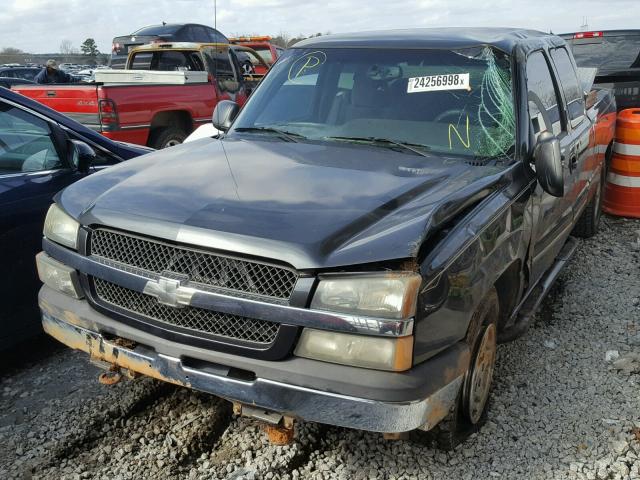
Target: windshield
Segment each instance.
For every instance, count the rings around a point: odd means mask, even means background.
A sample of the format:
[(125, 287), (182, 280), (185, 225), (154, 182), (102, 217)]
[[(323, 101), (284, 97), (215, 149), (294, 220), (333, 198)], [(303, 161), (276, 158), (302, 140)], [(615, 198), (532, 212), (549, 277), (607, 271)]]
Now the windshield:
[(603, 37), (599, 37), (568, 40), (568, 44), (571, 46), (576, 62), (579, 67), (598, 67), (598, 75), (600, 75), (623, 72), (627, 70), (640, 68), (640, 34), (618, 35), (609, 35), (605, 32)]
[(254, 93), (236, 121), (231, 132), (256, 132), (269, 128), (293, 134), (302, 139), (341, 142), (374, 140), (382, 146), (380, 139), (421, 147), (425, 150), (472, 157), (493, 157), (513, 154), (515, 139), (515, 122), (509, 56), (487, 47), (463, 50), (420, 50), (335, 48), (331, 49), (294, 49), (286, 51)]

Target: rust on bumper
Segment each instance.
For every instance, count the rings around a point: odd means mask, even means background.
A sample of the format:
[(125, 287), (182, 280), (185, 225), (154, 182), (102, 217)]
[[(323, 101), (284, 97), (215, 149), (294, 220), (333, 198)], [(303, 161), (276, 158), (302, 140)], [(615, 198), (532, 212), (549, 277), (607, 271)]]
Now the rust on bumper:
[(91, 331), (57, 319), (43, 312), (43, 328), (45, 332), (71, 348), (87, 352), (93, 360), (103, 361), (124, 369), (178, 385), (188, 387), (192, 387), (189, 383), (178, 379), (176, 375), (167, 369), (163, 370), (156, 365), (152, 356), (147, 357), (141, 352), (136, 352), (119, 346), (114, 342), (107, 341), (100, 335)]

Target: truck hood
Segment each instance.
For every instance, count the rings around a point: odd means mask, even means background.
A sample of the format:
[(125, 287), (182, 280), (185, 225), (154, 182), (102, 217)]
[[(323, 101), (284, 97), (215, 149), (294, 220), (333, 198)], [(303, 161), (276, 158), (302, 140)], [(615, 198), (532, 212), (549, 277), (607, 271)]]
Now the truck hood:
[(253, 138), (205, 139), (146, 155), (93, 175), (67, 188), (58, 199), (62, 207), (84, 225), (104, 225), (180, 242), (284, 261), (299, 269), (325, 268), (416, 257), (420, 246), (427, 235), (491, 192), (500, 180), (503, 169), (495, 167), (471, 166), (459, 160), (437, 156), (426, 157), (374, 146), (333, 143), (286, 142), (276, 138), (260, 140)]

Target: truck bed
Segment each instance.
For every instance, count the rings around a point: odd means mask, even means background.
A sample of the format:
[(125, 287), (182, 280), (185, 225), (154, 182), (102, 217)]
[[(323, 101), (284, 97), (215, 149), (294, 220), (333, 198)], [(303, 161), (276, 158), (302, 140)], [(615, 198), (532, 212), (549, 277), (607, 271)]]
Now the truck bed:
[[(88, 127), (101, 133), (114, 140), (150, 146), (151, 131), (155, 125), (176, 125), (188, 134), (196, 127), (211, 120), (211, 114), (217, 101), (217, 94), (214, 87), (210, 83), (168, 84), (138, 82), (130, 83), (110, 83), (99, 82), (88, 84), (44, 85), (17, 85), (14, 90), (70, 117)], [(106, 126), (100, 110), (101, 101), (106, 102), (114, 109), (117, 120)]]

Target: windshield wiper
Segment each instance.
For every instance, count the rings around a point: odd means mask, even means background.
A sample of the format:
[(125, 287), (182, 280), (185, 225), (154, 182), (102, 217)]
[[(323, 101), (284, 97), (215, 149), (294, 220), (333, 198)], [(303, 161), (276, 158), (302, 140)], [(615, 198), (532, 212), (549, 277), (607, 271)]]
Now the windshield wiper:
[(238, 127), (233, 130), (239, 132), (258, 132), (273, 133), (278, 135), (284, 138), (289, 141), (296, 142), (300, 139), (307, 138), (302, 135), (295, 133), (271, 127)]
[[(427, 153), (425, 153), (431, 149), (427, 145), (399, 142), (395, 140), (377, 137), (360, 137), (338, 136), (328, 136), (323, 139), (333, 140), (356, 141), (362, 142), (384, 144), (391, 145), (403, 148), (419, 155), (427, 157)], [(419, 147), (421, 150), (414, 147)]]

